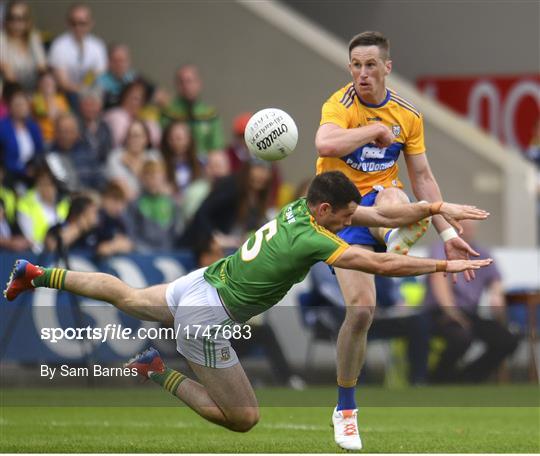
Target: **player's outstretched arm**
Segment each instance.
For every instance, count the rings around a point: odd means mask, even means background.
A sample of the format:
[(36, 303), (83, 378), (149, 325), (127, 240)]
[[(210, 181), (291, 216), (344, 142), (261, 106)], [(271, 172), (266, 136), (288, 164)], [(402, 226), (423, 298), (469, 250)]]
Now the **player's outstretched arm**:
[(399, 255), (390, 253), (375, 253), (355, 246), (351, 246), (334, 262), (333, 266), (345, 269), (352, 269), (374, 274), (390, 276), (408, 276), (419, 275), (437, 272), (446, 272), (453, 273), (462, 272), (468, 270), (475, 270), (487, 266), (493, 262), (491, 258), (480, 260), (437, 260), (429, 258), (420, 258), (416, 257)]
[(388, 147), (392, 142), (394, 137), (389, 128), (380, 123), (377, 123), (362, 127), (346, 129), (332, 123), (327, 123), (320, 126), (317, 132), (315, 140), (316, 147), (320, 157), (340, 157), (350, 153), (363, 145), (373, 142), (381, 147)]
[[(442, 200), (440, 190), (431, 170), (425, 154), (407, 155), (406, 153), (405, 159), (413, 191), (416, 197), (421, 200), (434, 201)], [(448, 222), (440, 217), (433, 217), (433, 223), (436, 229), (439, 234), (450, 232), (450, 236), (442, 236), (445, 243), (445, 251), (448, 259), (467, 259), (471, 256), (479, 256), (479, 253), (474, 250), (467, 242), (458, 236), (451, 234), (452, 230)], [(469, 281), (475, 278), (474, 271), (464, 271), (464, 278)], [(454, 274), (453, 279), (455, 284), (458, 277)]]
[(369, 207), (359, 206), (353, 215), (352, 224), (370, 227), (385, 227), (392, 228), (408, 225), (429, 216), (440, 214), (454, 227), (461, 233), (462, 229), (459, 220), (469, 219), (474, 220), (485, 220), (489, 215), (489, 213), (474, 206), (464, 205), (442, 202), (429, 203), (425, 202), (414, 203), (387, 205)]

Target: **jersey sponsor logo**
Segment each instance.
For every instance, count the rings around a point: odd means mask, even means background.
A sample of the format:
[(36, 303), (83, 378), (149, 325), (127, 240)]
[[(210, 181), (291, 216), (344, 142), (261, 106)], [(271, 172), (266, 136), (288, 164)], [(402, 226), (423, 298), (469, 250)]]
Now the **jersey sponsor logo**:
[(390, 168), (396, 164), (394, 160), (384, 163), (376, 163), (372, 162), (366, 163), (355, 163), (352, 159), (347, 159), (345, 163), (354, 169), (365, 172), (370, 172), (383, 171)]
[(364, 146), (366, 147), (363, 147), (361, 156), (360, 160), (364, 161), (371, 158), (383, 159), (385, 155), (387, 148), (381, 148), (383, 149), (373, 146), (374, 147), (368, 146)]
[(395, 142), (386, 148), (381, 148), (371, 143), (362, 146), (350, 154), (341, 158), (347, 165), (353, 169), (364, 172), (377, 172), (384, 171), (394, 166), (399, 156), (400, 152), (403, 148), (403, 144)]

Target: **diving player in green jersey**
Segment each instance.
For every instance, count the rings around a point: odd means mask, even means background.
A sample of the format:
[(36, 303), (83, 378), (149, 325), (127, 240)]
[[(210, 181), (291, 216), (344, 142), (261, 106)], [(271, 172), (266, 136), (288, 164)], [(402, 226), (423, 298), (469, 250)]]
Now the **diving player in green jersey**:
[(126, 365), (162, 386), (206, 419), (234, 431), (246, 432), (259, 421), (259, 409), (253, 389), (229, 341), (232, 336), (249, 337), (249, 328), (243, 322), (277, 304), (292, 286), (303, 279), (312, 265), (319, 261), (343, 268), (355, 269), (377, 274), (401, 276), (425, 274), (440, 271), (451, 273), (477, 269), (489, 265), (493, 260), (472, 260), (441, 261), (384, 253), (376, 253), (349, 245), (333, 234), (353, 223), (369, 226), (396, 226), (412, 224), (432, 214), (440, 214), (457, 228), (461, 219), (485, 219), (489, 214), (477, 208), (440, 202), (431, 204), (423, 203), (370, 207), (359, 207), (360, 195), (353, 183), (341, 172), (328, 172), (315, 176), (306, 196), (285, 206), (277, 216), (254, 233), (236, 253), (205, 268), (197, 270), (170, 283), (143, 289), (133, 289), (115, 277), (107, 274), (78, 272), (55, 268), (41, 268), (23, 260), (17, 261), (5, 292), (7, 300), (13, 300), (23, 291), (41, 287), (61, 289), (96, 300), (105, 301), (136, 318), (174, 326), (178, 350), (188, 361), (199, 381), (193, 380), (165, 366), (158, 352), (152, 348), (137, 356)]

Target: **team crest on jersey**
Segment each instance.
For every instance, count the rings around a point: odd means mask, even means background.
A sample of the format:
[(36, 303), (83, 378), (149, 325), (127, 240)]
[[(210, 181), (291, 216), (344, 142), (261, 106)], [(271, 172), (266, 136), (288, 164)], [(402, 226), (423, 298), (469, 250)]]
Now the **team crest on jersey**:
[(393, 125), (392, 128), (392, 132), (395, 137), (399, 136), (401, 132), (401, 128), (400, 125)]
[(230, 352), (229, 347), (225, 347), (221, 349), (221, 360), (224, 361), (228, 361), (230, 358)]

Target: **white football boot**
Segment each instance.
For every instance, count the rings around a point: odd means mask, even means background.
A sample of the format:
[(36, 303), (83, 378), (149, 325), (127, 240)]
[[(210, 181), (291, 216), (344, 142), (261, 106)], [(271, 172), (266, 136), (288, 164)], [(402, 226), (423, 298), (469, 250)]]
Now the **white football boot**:
[(410, 225), (392, 229), (388, 237), (387, 246), (387, 252), (392, 253), (406, 255), (408, 254), (410, 249), (427, 231), (431, 223), (431, 217), (427, 217)]
[(358, 429), (357, 418), (358, 409), (350, 410), (342, 410), (338, 411), (334, 409), (332, 420), (334, 431), (335, 442), (342, 448), (346, 450), (362, 450), (362, 444)]

